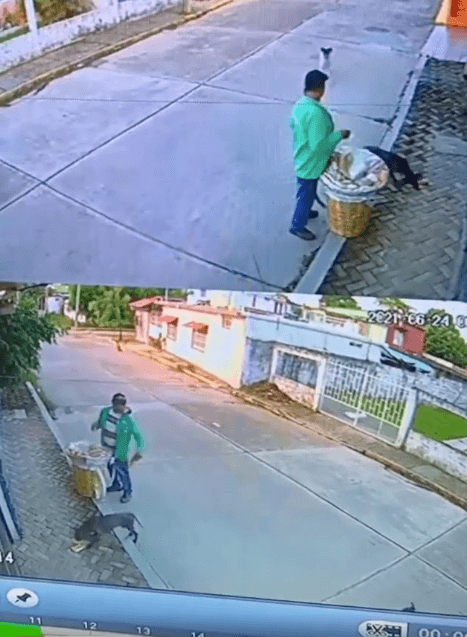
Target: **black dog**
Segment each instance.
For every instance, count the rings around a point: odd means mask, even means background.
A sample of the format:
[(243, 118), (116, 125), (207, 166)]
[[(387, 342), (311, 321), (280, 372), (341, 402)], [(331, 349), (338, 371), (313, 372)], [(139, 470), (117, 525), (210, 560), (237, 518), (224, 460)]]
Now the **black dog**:
[[(399, 155), (390, 151), (386, 151), (378, 147), (370, 146), (366, 146), (365, 149), (382, 159), (389, 169), (390, 175), (396, 187), (400, 190), (404, 185), (409, 184), (416, 190), (420, 190), (419, 180), (421, 179), (422, 175), (411, 170), (407, 160)], [(398, 181), (395, 176), (396, 173), (405, 176), (402, 180)]]
[(416, 612), (416, 610), (413, 601), (410, 606), (402, 609), (403, 612)]
[(74, 537), (76, 541), (87, 541), (89, 544), (87, 548), (94, 546), (99, 540), (102, 534), (109, 533), (117, 527), (126, 528), (129, 532), (128, 538), (132, 537), (135, 544), (138, 538), (138, 534), (135, 530), (134, 525), (136, 521), (141, 527), (142, 525), (133, 513), (118, 513), (102, 516), (95, 514), (81, 525), (75, 532)]

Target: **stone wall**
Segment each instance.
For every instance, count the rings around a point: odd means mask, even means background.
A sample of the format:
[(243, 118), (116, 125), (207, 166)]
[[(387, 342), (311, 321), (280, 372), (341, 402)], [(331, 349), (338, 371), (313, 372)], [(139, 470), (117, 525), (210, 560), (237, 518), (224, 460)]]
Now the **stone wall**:
[(449, 474), (467, 482), (467, 454), (448, 445), (439, 441), (432, 440), (413, 431), (409, 433), (404, 449), (408, 452), (425, 460)]

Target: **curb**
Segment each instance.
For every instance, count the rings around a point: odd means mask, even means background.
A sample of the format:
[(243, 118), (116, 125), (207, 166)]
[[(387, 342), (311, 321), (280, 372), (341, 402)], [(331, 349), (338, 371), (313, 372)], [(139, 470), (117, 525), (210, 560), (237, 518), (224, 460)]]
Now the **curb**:
[(27, 381), (26, 385), (30, 393), (41, 413), (41, 414), (50, 430), (51, 430), (61, 449), (63, 451), (66, 446), (61, 439), (60, 433), (45, 404), (42, 400), (37, 391), (31, 382)]
[[(310, 266), (293, 291), (297, 293), (317, 294), (324, 280), (334, 265), (340, 253), (348, 239), (335, 235), (329, 230), (324, 243), (318, 251)], [(418, 59), (401, 94), (390, 129), (384, 135), (379, 146), (384, 150), (390, 151), (399, 134), (411, 105), (417, 85), (429, 56), (424, 52), (426, 45), (429, 41), (433, 30), (432, 30), (420, 52)], [(318, 272), (317, 263), (326, 264), (322, 270)], [(305, 284), (311, 278), (311, 288), (305, 289)]]
[(270, 406), (267, 402), (257, 398), (248, 396), (240, 391), (232, 390), (232, 393), (237, 397), (245, 401), (265, 409), (298, 425), (302, 426), (316, 434), (326, 439), (344, 446), (349, 449), (380, 463), (387, 468), (417, 484), (430, 490), (440, 495), (452, 503), (462, 508), (467, 509), (467, 499), (463, 498), (439, 485), (403, 466), (377, 453), (370, 450), (355, 446), (312, 426), (310, 423), (294, 418), (284, 410)]
[[(6, 106), (12, 101), (24, 96), (40, 86), (58, 78), (69, 74), (101, 58), (117, 52), (152, 36), (167, 30), (175, 28), (199, 18), (217, 9), (234, 2), (236, 0), (221, 0), (205, 8), (187, 15), (180, 14), (169, 23), (149, 30), (113, 44), (108, 45), (93, 53), (83, 56), (72, 62), (47, 72), (10, 90), (0, 95), (0, 107)], [(34, 59), (38, 59), (47, 53), (58, 50), (66, 47), (59, 47), (29, 60), (31, 63)], [(93, 35), (93, 31), (86, 35)], [(138, 19), (144, 19), (143, 15)], [(124, 21), (117, 24), (125, 23)]]

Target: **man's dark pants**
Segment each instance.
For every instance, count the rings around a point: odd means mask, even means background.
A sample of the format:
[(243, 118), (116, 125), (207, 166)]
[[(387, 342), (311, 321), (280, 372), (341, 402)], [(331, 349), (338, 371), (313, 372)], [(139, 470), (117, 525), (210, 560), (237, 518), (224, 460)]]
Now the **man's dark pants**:
[(305, 179), (298, 177), (297, 179), (298, 185), (296, 198), (297, 200), (296, 207), (292, 222), (291, 231), (301, 231), (305, 229), (309, 219), (309, 215), (311, 211), (317, 195), (317, 191), (318, 179)]
[(131, 496), (132, 488), (129, 472), (129, 466), (128, 461), (124, 462), (114, 456), (109, 460), (108, 467), (110, 475), (113, 480), (111, 488), (116, 489), (123, 490), (123, 494), (126, 496)]

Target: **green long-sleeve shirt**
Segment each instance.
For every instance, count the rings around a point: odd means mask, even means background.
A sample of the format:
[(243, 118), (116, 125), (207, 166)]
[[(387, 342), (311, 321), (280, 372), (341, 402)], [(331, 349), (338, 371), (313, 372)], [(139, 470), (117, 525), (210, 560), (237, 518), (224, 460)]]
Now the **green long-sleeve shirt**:
[[(115, 457), (124, 462), (128, 461), (131, 440), (134, 437), (138, 451), (143, 451), (145, 443), (144, 438), (137, 424), (136, 420), (132, 417), (130, 408), (120, 419), (111, 418), (112, 423), (116, 426), (116, 433), (110, 435), (115, 441)], [(107, 447), (111, 446), (106, 443), (106, 433), (108, 436), (107, 425), (109, 416), (112, 416), (112, 406), (102, 410), (97, 423), (97, 427), (102, 430), (102, 444)]]
[(298, 177), (305, 179), (318, 179), (323, 173), (332, 154), (336, 147), (343, 138), (341, 131), (335, 131), (332, 117), (325, 107), (316, 100), (304, 96), (295, 104), (292, 114), (290, 124), (294, 134), (294, 156), (296, 173)]

